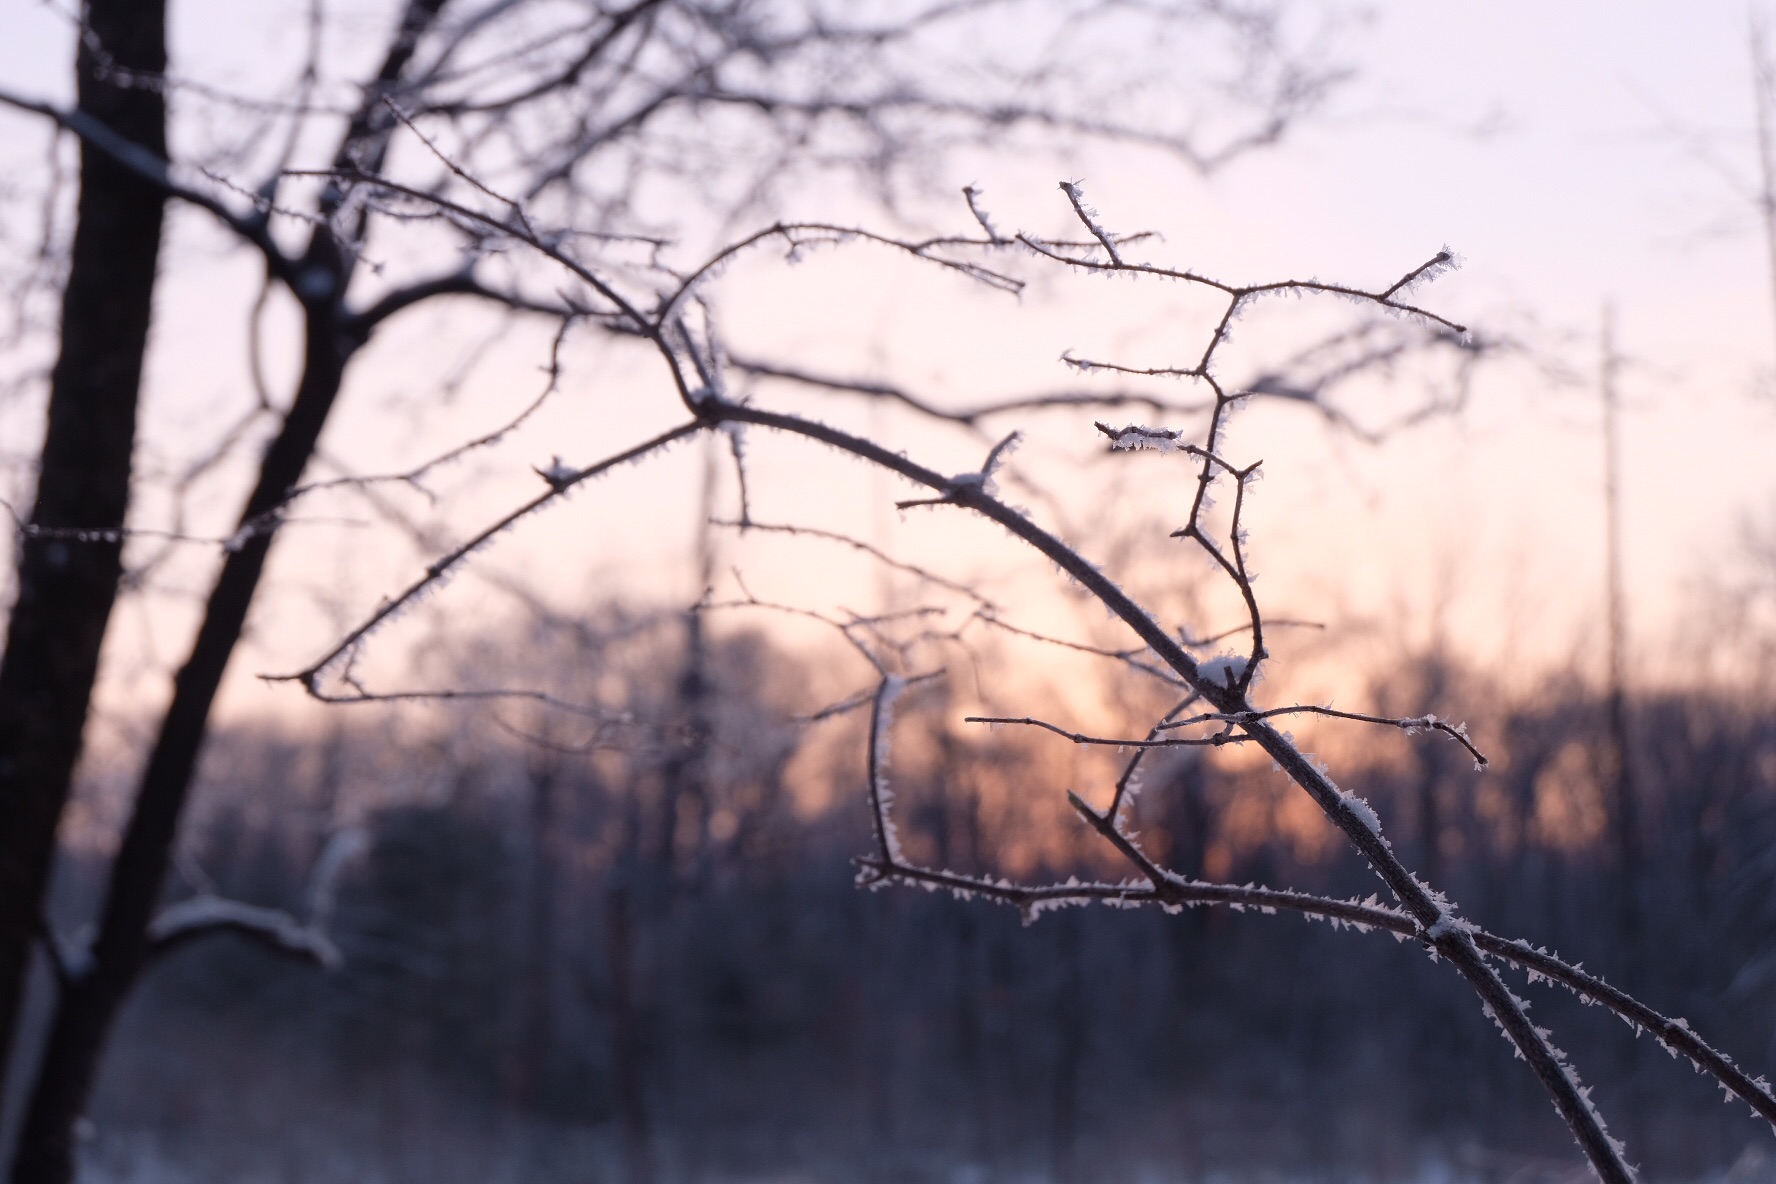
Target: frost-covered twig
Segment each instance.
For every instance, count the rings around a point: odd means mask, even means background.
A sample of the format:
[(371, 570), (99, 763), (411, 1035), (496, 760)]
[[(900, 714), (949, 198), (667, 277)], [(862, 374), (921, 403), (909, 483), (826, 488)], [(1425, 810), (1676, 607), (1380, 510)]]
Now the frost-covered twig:
[(311, 694), (321, 701), (333, 705), (413, 703), (486, 702), (527, 702), (567, 714), (594, 720), (606, 725), (627, 725), (635, 722), (628, 712), (610, 710), (598, 704), (566, 699), (535, 689), (520, 687), (413, 689), (409, 690), (371, 690), (364, 687), (353, 677), (342, 674), (342, 679), (351, 689), (350, 693), (331, 692), (319, 687)]
[(431, 496), (423, 481), (433, 471), (451, 464), (472, 453), (501, 443), (529, 421), (560, 389), (561, 367), (561, 351), (568, 332), (581, 318), (571, 312), (560, 317), (550, 348), (549, 361), (545, 368), (547, 380), (543, 390), (516, 414), (489, 431), (457, 445), (403, 472), (383, 475), (347, 476), (298, 486), (284, 499), (287, 503), (314, 491), (345, 486), (360, 487), (382, 483), (400, 483)]
[(888, 784), (888, 770), (893, 708), (898, 697), (906, 688), (905, 680), (888, 674), (879, 683), (873, 695), (867, 747), (868, 793), (879, 858), (889, 864), (904, 862), (892, 814), (892, 792)]
[[(1121, 817), (1123, 806), (1129, 797), (1141, 765), (1149, 752), (1145, 747), (1132, 753), (1116, 783), (1113, 796), (1107, 812), (1112, 819)], [(1180, 714), (1200, 699), (1200, 693), (1192, 691), (1177, 702), (1148, 732), (1147, 739), (1154, 739)]]
[(1163, 738), (1101, 737), (1069, 730), (1047, 721), (1032, 717), (966, 716), (964, 722), (982, 724), (992, 727), (1007, 726), (1030, 726), (1053, 733), (1078, 745), (1110, 747), (1141, 750), (1183, 747), (1215, 747), (1246, 742), (1246, 737), (1227, 731), (1201, 737)]
[(1295, 705), (1232, 715), (1224, 713), (1208, 713), (1159, 725), (1163, 729), (1180, 728), (1209, 722), (1234, 723), (1299, 714), (1310, 714), (1345, 720), (1397, 727), (1411, 736), (1421, 731), (1435, 731), (1445, 734), (1465, 748), (1473, 759), (1477, 771), (1488, 767), (1488, 759), (1474, 744), (1468, 735), (1465, 724), (1452, 724), (1431, 714), (1415, 717), (1390, 717), (1339, 710), (1319, 705)]
[(292, 674), (260, 676), (267, 681), (298, 681), (315, 697), (323, 697), (319, 684), (324, 673), (349, 655), (370, 633), (435, 587), (465, 559), (513, 524), (562, 496), (571, 488), (626, 463), (632, 463), (700, 430), (705, 425), (693, 420), (670, 429), (638, 445), (573, 473), (546, 476), (547, 491), (518, 507), (427, 566), (424, 574), (388, 601), (313, 664)]
[(1077, 217), (1103, 247), (1113, 266), (1120, 268), (1124, 265), (1114, 239), (1097, 221), (1097, 212), (1085, 204), (1082, 190), (1077, 183), (1062, 181), (1060, 187), (1069, 200)]
[(937, 497), (905, 499), (896, 502), (897, 509), (904, 510), (916, 507), (949, 504), (951, 492), (967, 489), (978, 489), (992, 494), (997, 488), (996, 474), (1008, 455), (1015, 449), (1021, 440), (1021, 433), (1014, 432), (999, 440), (988, 452), (979, 469), (955, 474), (949, 477), (944, 490)]
[[(1417, 305), (1403, 303), (1394, 299), (1411, 280), (1448, 269), (1457, 261), (1447, 247), (1384, 290), (1373, 291), (1312, 279), (1274, 281), (1237, 286), (1193, 271), (1124, 262), (1112, 251), (1109, 263), (1056, 251), (1035, 237), (1019, 234), (1017, 240), (1036, 253), (1069, 267), (1098, 272), (1121, 272), (1183, 281), (1223, 292), (1229, 297), (1229, 305), (1198, 368), (1205, 368), (1214, 348), (1219, 344), (1236, 309), (1245, 300), (1258, 296), (1296, 292), (1309, 292), (1333, 295), (1372, 303), (1389, 310), (1424, 319), (1458, 333), (1466, 333), (1466, 327)], [(1078, 209), (1084, 194), (1077, 185), (1063, 183), (1069, 199)], [(1097, 225), (1095, 211), (1088, 224), (1101, 243), (1110, 234)]]
[(971, 214), (992, 242), (999, 243), (1006, 241), (993, 224), (980, 201), (981, 192), (973, 185), (963, 186), (962, 192), (966, 203)]
[(1169, 400), (1150, 393), (1134, 391), (1058, 391), (1010, 397), (953, 409), (892, 383), (841, 377), (742, 355), (730, 355), (729, 362), (738, 372), (833, 392), (896, 402), (927, 417), (978, 429), (986, 419), (1014, 413), (1066, 409), (1113, 409), (1139, 406), (1160, 415), (1195, 416), (1211, 408), (1213, 402)]

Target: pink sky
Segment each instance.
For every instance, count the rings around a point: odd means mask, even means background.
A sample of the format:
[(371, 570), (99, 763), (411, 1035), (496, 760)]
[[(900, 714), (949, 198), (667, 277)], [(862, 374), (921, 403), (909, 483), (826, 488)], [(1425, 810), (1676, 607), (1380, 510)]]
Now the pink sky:
[[(1378, 619), (1406, 632), (1423, 628), (1437, 587), (1447, 588), (1456, 633), (1479, 657), (1542, 667), (1596, 642), (1602, 559), (1594, 336), (1604, 302), (1616, 305), (1621, 346), (1640, 363), (1625, 377), (1624, 476), (1631, 614), (1650, 659), (1709, 573), (1732, 562), (1741, 523), (1773, 511), (1776, 404), (1750, 394), (1776, 350), (1764, 250), (1746, 206), (1692, 139), (1752, 176), (1747, 11), (1738, 5), (1400, 3), (1342, 39), (1360, 77), (1326, 113), (1276, 152), (1244, 161), (1207, 183), (1151, 153), (1108, 146), (1053, 161), (962, 156), (945, 165), (941, 188), (981, 183), (1001, 224), (1052, 232), (1066, 217), (1055, 180), (1078, 178), (1115, 228), (1164, 231), (1154, 257), (1242, 281), (1306, 275), (1380, 286), (1448, 242), (1467, 266), (1422, 292), (1425, 303), (1487, 331), (1522, 331), (1583, 381), (1562, 386), (1530, 366), (1489, 372), (1463, 417), (1404, 433), (1378, 449), (1333, 439), (1299, 412), (1252, 412), (1234, 442), (1268, 468), (1252, 527), (1268, 608), (1279, 615)], [(1060, 286), (1019, 306), (855, 252), (790, 271), (766, 264), (736, 268), (721, 284), (726, 328), (743, 345), (858, 375), (909, 381), (958, 401), (1071, 381), (1055, 360), (1062, 349), (1123, 351), (1146, 364), (1176, 364), (1188, 312), (1175, 290), (1129, 285)], [(698, 459), (689, 449), (647, 472), (622, 475), (503, 542), (492, 562), (531, 574), (563, 605), (612, 589), (682, 601), (696, 593), (688, 555)], [(328, 446), (370, 470), (393, 470), (498, 421), (537, 387), (535, 341), (520, 333), (449, 410), (431, 411), (427, 365), (450, 341), (423, 315), (382, 342)], [(279, 544), (282, 580), (301, 591), (269, 608), (232, 674), (235, 711), (281, 711), (291, 692), (256, 684), (252, 673), (301, 665), (324, 637), (412, 574), (415, 553), (376, 529), (314, 525)], [(556, 411), (447, 483), (441, 528), (448, 538), (535, 490), (530, 464), (591, 461), (671, 414), (644, 362), (586, 357)], [(971, 529), (883, 510), (897, 488), (826, 457), (760, 440), (754, 450), (763, 506), (857, 531), (961, 574), (1048, 576), (1043, 565), (998, 556)], [(170, 274), (159, 316), (150, 443), (169, 455), (187, 450), (240, 393), (239, 357), (203, 348), (218, 290), (247, 290), (251, 268), (199, 254), (210, 239), (188, 218), (172, 240), (198, 249)], [(866, 608), (879, 583), (864, 566), (763, 547), (737, 553), (762, 590)], [(10, 36), (0, 40), (0, 77), (15, 91), (63, 95), (66, 28), (41, 5), (3, 0)], [(177, 4), (175, 46), (202, 69), (239, 77), (276, 37), (230, 30), (213, 6)], [(149, 673), (178, 652), (189, 609), (172, 596), (119, 630), (117, 668)], [(972, 468), (979, 444), (850, 411), (834, 417), (887, 432), (936, 467)], [(1088, 417), (1051, 418), (1021, 460), (1039, 473), (1045, 457), (1092, 447)], [(803, 215), (855, 214), (845, 199), (807, 192), (794, 203)], [(488, 594), (464, 579), (440, 606), (467, 615)], [(1044, 591), (1027, 601), (1034, 618), (1065, 626), (1060, 604)], [(1181, 486), (1157, 468), (1140, 482), (1161, 500)], [(151, 677), (117, 684), (114, 695), (158, 693)], [(1094, 484), (1060, 477), (1063, 497), (1089, 498)], [(0, 134), (17, 146), (27, 125), (7, 115)]]

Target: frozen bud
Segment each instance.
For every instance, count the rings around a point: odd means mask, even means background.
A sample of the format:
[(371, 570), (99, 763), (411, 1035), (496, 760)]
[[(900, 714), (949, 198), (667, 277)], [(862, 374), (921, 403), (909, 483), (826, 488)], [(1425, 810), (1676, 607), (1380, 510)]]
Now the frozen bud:
[(581, 471), (565, 463), (559, 456), (554, 456), (548, 467), (535, 470), (551, 488), (558, 492), (564, 490), (580, 478)]

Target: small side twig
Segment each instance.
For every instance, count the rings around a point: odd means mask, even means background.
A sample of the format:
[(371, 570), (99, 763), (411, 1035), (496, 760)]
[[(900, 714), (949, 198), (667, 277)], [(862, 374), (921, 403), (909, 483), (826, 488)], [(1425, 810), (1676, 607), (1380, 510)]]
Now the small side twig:
[(1026, 726), (1048, 731), (1081, 746), (1100, 746), (1124, 749), (1147, 749), (1189, 747), (1216, 747), (1247, 742), (1247, 737), (1228, 731), (1201, 737), (1164, 738), (1102, 737), (1073, 731), (1047, 721), (1030, 717), (967, 716), (963, 722), (994, 726)]

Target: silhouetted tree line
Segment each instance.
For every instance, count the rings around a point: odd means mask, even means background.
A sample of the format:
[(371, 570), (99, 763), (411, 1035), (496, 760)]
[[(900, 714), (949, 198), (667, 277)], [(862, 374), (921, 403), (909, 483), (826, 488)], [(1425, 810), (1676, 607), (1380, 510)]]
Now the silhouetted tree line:
[[(1017, 913), (934, 894), (857, 891), (850, 861), (869, 838), (855, 742), (828, 746), (789, 718), (807, 674), (754, 635), (667, 641), (677, 618), (663, 618), (622, 667), (625, 744), (588, 743), (560, 713), (482, 707), (439, 721), (342, 716), (323, 743), (237, 729), (218, 739), (175, 896), (209, 890), (298, 912), (324, 835), (348, 820), (368, 833), (366, 855), (343, 875), (332, 930), (344, 968), (323, 974), (242, 943), (210, 941), (168, 961), (126, 1017), (118, 1059), (102, 1080), (93, 1164), (166, 1162), (197, 1179), (278, 1163), (301, 1179), (739, 1179), (843, 1164), (847, 1179), (1189, 1179), (1219, 1167), (1397, 1177), (1434, 1161), (1489, 1179), (1568, 1170), (1568, 1138), (1531, 1077), (1496, 1054), (1497, 1036), (1461, 983), (1428, 967), (1414, 944), (1351, 936), (1290, 916), (1062, 910), (1024, 926)], [(1374, 802), (1411, 863), (1437, 878), (1479, 923), (1545, 943), (1711, 1031), (1746, 1062), (1767, 1061), (1776, 1038), (1776, 704), (1696, 692), (1642, 697), (1631, 703), (1641, 863), (1621, 868), (1608, 816), (1606, 703), (1576, 679), (1512, 702), (1443, 656), (1390, 665), (1386, 709), (1484, 699), (1494, 716), (1487, 774), (1439, 747), (1369, 737), (1345, 784)], [(1030, 736), (969, 733), (938, 690), (906, 708), (898, 786), (906, 842), (939, 864), (977, 871), (1016, 865), (1028, 876), (1103, 874), (1052, 818), (1009, 827), (1006, 813), (1056, 775)], [(1151, 771), (1138, 805), (1157, 855), (1184, 874), (1367, 895), (1374, 879), (1338, 842), (1316, 845), (1261, 817), (1289, 791), (1269, 769), (1180, 749)], [(1710, 1087), (1611, 1018), (1543, 988), (1535, 1011), (1595, 1073), (1652, 1178), (1693, 1178), (1741, 1159), (1756, 1131)], [(97, 885), (74, 860), (62, 904)], [(1618, 927), (1621, 893), (1633, 894), (1635, 929)], [(699, 694), (721, 705), (691, 727)]]

